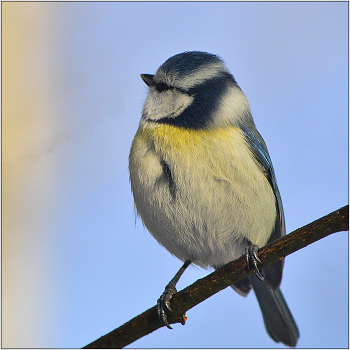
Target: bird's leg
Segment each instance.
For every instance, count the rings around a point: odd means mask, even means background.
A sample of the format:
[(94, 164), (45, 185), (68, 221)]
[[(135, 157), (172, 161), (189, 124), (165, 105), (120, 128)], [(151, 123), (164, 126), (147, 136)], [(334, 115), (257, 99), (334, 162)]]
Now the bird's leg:
[(248, 270), (254, 270), (255, 272), (256, 277), (261, 281), (263, 281), (265, 276), (264, 271), (259, 269), (257, 264), (261, 262), (257, 254), (259, 248), (257, 245), (253, 244), (248, 246), (245, 250), (245, 258)]
[(177, 292), (176, 287), (176, 285), (180, 278), (183, 273), (186, 269), (191, 263), (191, 260), (186, 260), (184, 264), (165, 288), (164, 292), (163, 293), (160, 297), (157, 302), (157, 309), (160, 320), (170, 329), (172, 329), (167, 320), (166, 310), (167, 310), (172, 313), (172, 310), (170, 306), (170, 301), (173, 295)]

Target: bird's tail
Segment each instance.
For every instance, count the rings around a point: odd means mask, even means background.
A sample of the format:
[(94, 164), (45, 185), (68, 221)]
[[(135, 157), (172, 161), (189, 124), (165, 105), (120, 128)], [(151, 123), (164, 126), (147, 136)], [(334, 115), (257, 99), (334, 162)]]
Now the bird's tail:
[(299, 336), (299, 331), (296, 323), (291, 313), (280, 289), (278, 288), (274, 290), (273, 288), (269, 286), (266, 282), (258, 280), (255, 275), (251, 275), (251, 280), (255, 294), (258, 300), (259, 305), (262, 312), (264, 322), (267, 332), (272, 339), (277, 342), (281, 342), (286, 345), (292, 347), (296, 346)]

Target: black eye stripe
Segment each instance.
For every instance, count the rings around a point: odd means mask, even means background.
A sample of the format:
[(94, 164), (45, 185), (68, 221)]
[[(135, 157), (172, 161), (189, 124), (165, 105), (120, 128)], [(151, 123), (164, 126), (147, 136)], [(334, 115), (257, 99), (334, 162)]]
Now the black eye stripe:
[(230, 81), (236, 84), (237, 84), (233, 76), (229, 73), (222, 73), (220, 76), (214, 77), (206, 80), (196, 85), (186, 89), (182, 89), (182, 88), (169, 85), (163, 82), (156, 82), (153, 80), (152, 84), (158, 92), (162, 92), (170, 90), (176, 90), (183, 94), (185, 94), (189, 96), (193, 96), (203, 88), (209, 89), (214, 83), (214, 85), (219, 84), (222, 86), (226, 86), (228, 81)]
[(161, 82), (159, 83), (155, 83), (154, 85), (157, 91), (160, 92), (166, 91), (173, 88), (173, 87), (167, 85), (167, 84)]
[(158, 92), (162, 92), (170, 90), (176, 90), (184, 94), (191, 95), (188, 91), (185, 90), (174, 86), (170, 86), (162, 82), (153, 82), (152, 87), (153, 85)]

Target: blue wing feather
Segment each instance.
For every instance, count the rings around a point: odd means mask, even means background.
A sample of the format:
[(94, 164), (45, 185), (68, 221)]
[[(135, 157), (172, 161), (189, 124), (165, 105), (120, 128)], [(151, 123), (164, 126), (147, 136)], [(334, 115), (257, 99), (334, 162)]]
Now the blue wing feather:
[(242, 130), (248, 146), (256, 159), (260, 165), (274, 192), (276, 200), (276, 206), (278, 214), (277, 216), (276, 225), (274, 232), (273, 232), (269, 241), (270, 242), (284, 235), (285, 235), (285, 223), (284, 214), (281, 197), (279, 192), (271, 159), (265, 144), (261, 136), (256, 129), (252, 131), (249, 129), (242, 127)]

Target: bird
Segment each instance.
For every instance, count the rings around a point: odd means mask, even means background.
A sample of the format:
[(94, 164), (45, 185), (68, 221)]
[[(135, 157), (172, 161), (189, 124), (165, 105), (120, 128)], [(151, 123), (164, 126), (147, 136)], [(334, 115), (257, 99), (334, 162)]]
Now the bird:
[(170, 329), (166, 314), (171, 311), (170, 299), (176, 291), (176, 284), (190, 263), (203, 268), (217, 268), (244, 255), (248, 266), (256, 273), (230, 286), (241, 295), (246, 297), (253, 288), (258, 301), (268, 335), (275, 341), (294, 348), (300, 336), (298, 327), (280, 289), (284, 261), (278, 261), (260, 271), (257, 249), (285, 235), (285, 220), (282, 202), (270, 156), (267, 147), (254, 122), (248, 100), (224, 62), (218, 55), (200, 51), (187, 51), (168, 58), (158, 69), (155, 74), (140, 74), (148, 90), (142, 110), (141, 119), (130, 149), (129, 160), (130, 183), (137, 214), (154, 238), (174, 256), (184, 262), (179, 271), (166, 287), (157, 302), (157, 308), (160, 319)]

